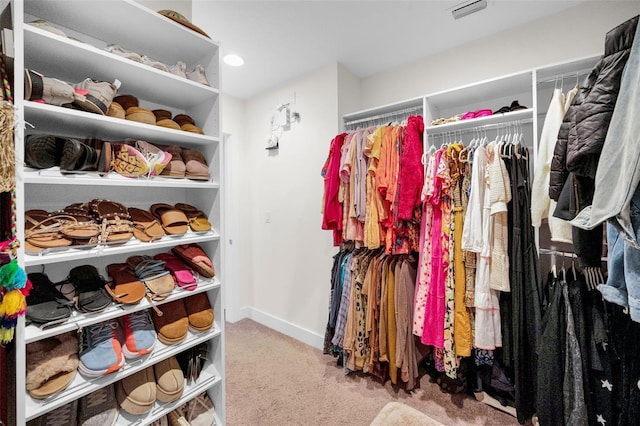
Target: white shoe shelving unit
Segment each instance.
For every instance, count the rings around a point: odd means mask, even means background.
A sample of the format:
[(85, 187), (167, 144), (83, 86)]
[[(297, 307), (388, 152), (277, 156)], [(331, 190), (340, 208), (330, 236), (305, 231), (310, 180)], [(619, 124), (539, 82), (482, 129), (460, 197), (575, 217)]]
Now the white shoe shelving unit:
[[(203, 342), (208, 342), (208, 358), (198, 381), (186, 384), (181, 399), (169, 404), (157, 403), (147, 415), (133, 417), (121, 410), (117, 425), (147, 425), (206, 391), (213, 402), (217, 424), (225, 424), (223, 281), (222, 206), (223, 202), (221, 124), (219, 84), (219, 44), (131, 0), (14, 0), (2, 3), (1, 26), (13, 29), (15, 57), (13, 63), (14, 84), (12, 88), (17, 117), (16, 139), (18, 231), (19, 241), (24, 242), (24, 212), (30, 209), (59, 210), (70, 204), (98, 198), (116, 201), (126, 206), (147, 209), (154, 203), (187, 203), (197, 207), (207, 214), (214, 229), (205, 233), (190, 232), (180, 237), (166, 236), (152, 243), (142, 243), (133, 239), (125, 244), (84, 249), (70, 248), (32, 256), (20, 248), (17, 257), (27, 273), (44, 271), (53, 282), (64, 280), (72, 267), (87, 264), (94, 265), (106, 279), (106, 265), (125, 262), (131, 255), (152, 255), (167, 251), (179, 244), (198, 243), (213, 261), (216, 277), (212, 279), (199, 278), (197, 290), (187, 291), (176, 287), (171, 296), (155, 305), (162, 309), (162, 304), (206, 291), (216, 318), (210, 331), (200, 333), (190, 332), (184, 341), (175, 345), (157, 344), (153, 353), (140, 359), (128, 360), (120, 371), (95, 379), (87, 379), (79, 373), (65, 390), (44, 400), (32, 399), (25, 390), (27, 344), (122, 316), (132, 312), (152, 308), (146, 298), (137, 305), (121, 306), (115, 305), (98, 314), (73, 313), (69, 321), (47, 328), (40, 328), (20, 320), (15, 337), (15, 389), (9, 389), (11, 424), (21, 425), (83, 396)], [(104, 140), (141, 139), (154, 144), (175, 145), (203, 152), (209, 166), (211, 178), (208, 182), (159, 177), (132, 179), (113, 174), (99, 176), (96, 172), (63, 174), (56, 168), (41, 170), (27, 168), (23, 163), (25, 137), (30, 134), (49, 134), (80, 139), (95, 138)], [(188, 114), (206, 135), (192, 133), (24, 100), (24, 68), (71, 83), (90, 78), (101, 81), (121, 81), (118, 94), (131, 94), (138, 98), (143, 108), (170, 110), (173, 115)], [(210, 87), (107, 52), (104, 47), (111, 43), (171, 66), (178, 61), (186, 62), (188, 72), (200, 63), (204, 66)], [(42, 18), (64, 32), (68, 37), (60, 36), (27, 23)]]

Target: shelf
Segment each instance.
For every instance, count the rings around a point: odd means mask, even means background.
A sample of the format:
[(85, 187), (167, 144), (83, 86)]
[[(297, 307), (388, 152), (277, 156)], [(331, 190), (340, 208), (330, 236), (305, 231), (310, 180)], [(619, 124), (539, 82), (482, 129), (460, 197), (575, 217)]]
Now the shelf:
[(24, 168), (24, 182), (28, 184), (59, 185), (113, 186), (140, 187), (175, 188), (189, 188), (213, 190), (221, 188), (218, 182), (192, 180), (185, 178), (152, 177), (148, 178), (129, 178), (113, 173), (102, 175), (97, 172), (78, 172), (61, 174), (59, 167), (55, 167), (47, 169), (36, 169)]
[(116, 6), (112, 0), (26, 0), (24, 6), (25, 13), (46, 19), (50, 22), (72, 29), (81, 34), (89, 34), (93, 37), (109, 43), (114, 43), (133, 51), (139, 51), (154, 59), (167, 62), (179, 57), (189, 65), (213, 57), (219, 51), (217, 43), (131, 0), (120, 1)]
[[(499, 108), (503, 105), (493, 105), (488, 102), (495, 99), (509, 97), (526, 93), (531, 97), (532, 79), (532, 72), (524, 72), (484, 81), (432, 94), (426, 97), (429, 108), (439, 111), (446, 111), (466, 105), (484, 104), (486, 108)], [(530, 102), (529, 100), (520, 99), (521, 103)], [(466, 111), (458, 111), (462, 114)]]
[(222, 333), (221, 329), (216, 322), (209, 332), (195, 333), (190, 330), (186, 339), (178, 345), (165, 345), (158, 341), (155, 349), (151, 354), (131, 361), (127, 360), (124, 367), (116, 373), (90, 380), (78, 372), (69, 387), (57, 395), (52, 396), (45, 400), (37, 400), (30, 397), (25, 398), (26, 421), (36, 418), (43, 414), (90, 393), (96, 390), (155, 364), (160, 361), (166, 359), (200, 343), (219, 337)]
[[(207, 364), (201, 373), (196, 383), (185, 384), (183, 395), (180, 399), (171, 403), (162, 403), (156, 402), (155, 406), (144, 416), (135, 416), (120, 410), (120, 414), (115, 426), (123, 426), (135, 424), (140, 426), (150, 424), (211, 388), (222, 384), (222, 378), (211, 364)], [(220, 419), (216, 417), (216, 424), (221, 424)]]
[(163, 301), (151, 304), (147, 298), (142, 299), (138, 304), (132, 305), (126, 305), (114, 304), (110, 306), (102, 312), (93, 314), (84, 313), (74, 310), (70, 318), (63, 323), (53, 327), (43, 329), (35, 325), (29, 325), (25, 327), (25, 342), (27, 344), (61, 334), (70, 331), (77, 330), (83, 327), (126, 315), (135, 312), (151, 308), (153, 305), (160, 306), (165, 303), (188, 297), (195, 294), (221, 288), (221, 282), (216, 278), (211, 279), (203, 279), (198, 282), (198, 287), (192, 291), (185, 290), (177, 286), (169, 297)]
[(133, 238), (124, 244), (108, 246), (100, 246), (88, 248), (64, 248), (44, 254), (36, 255), (24, 254), (24, 266), (27, 267), (86, 259), (90, 259), (98, 257), (130, 253), (167, 247), (173, 247), (178, 245), (219, 240), (221, 236), (214, 230), (204, 233), (195, 233), (190, 231), (183, 236), (165, 236), (156, 241), (145, 243)]
[(466, 130), (478, 127), (482, 128), (487, 125), (492, 126), (515, 121), (520, 121), (531, 120), (533, 117), (533, 109), (531, 108), (511, 112), (498, 114), (472, 119), (464, 120), (432, 126), (426, 127), (426, 131), (428, 135), (434, 135), (449, 132)]
[[(122, 140), (126, 138), (132, 138), (144, 140), (153, 143), (188, 145), (197, 145), (201, 146), (219, 143), (219, 138), (195, 133), (182, 131), (96, 114), (78, 110), (34, 102), (24, 101), (25, 121), (39, 133), (81, 138), (96, 137), (105, 140)], [(64, 129), (64, 135), (60, 135), (62, 129)]]
[[(25, 67), (49, 76), (73, 83), (77, 83), (87, 78), (103, 81), (113, 81), (117, 78), (122, 84), (118, 90), (118, 94), (133, 94), (141, 100), (140, 106), (145, 106), (145, 101), (176, 108), (175, 114), (190, 110), (192, 106), (208, 102), (213, 104), (219, 95), (219, 90), (119, 56), (85, 43), (53, 34), (49, 32), (27, 24), (24, 29), (25, 43), (30, 48), (25, 51)], [(204, 121), (206, 117), (194, 117), (196, 123)], [(55, 52), (55, 62), (51, 60), (52, 52)]]

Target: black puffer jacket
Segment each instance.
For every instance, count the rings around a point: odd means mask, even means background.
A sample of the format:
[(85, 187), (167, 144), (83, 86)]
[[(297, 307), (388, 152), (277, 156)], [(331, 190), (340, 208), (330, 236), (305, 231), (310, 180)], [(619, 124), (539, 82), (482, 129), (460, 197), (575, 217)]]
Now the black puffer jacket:
[[(605, 53), (588, 76), (567, 111), (558, 135), (551, 166), (550, 185), (549, 192), (550, 198), (557, 201), (570, 171), (580, 177), (595, 179), (598, 162), (618, 95), (623, 70), (629, 56), (639, 18), (637, 16), (608, 31), (605, 40)], [(588, 199), (574, 200), (579, 211), (590, 204), (592, 195), (585, 194)], [(579, 189), (571, 194), (585, 192)]]

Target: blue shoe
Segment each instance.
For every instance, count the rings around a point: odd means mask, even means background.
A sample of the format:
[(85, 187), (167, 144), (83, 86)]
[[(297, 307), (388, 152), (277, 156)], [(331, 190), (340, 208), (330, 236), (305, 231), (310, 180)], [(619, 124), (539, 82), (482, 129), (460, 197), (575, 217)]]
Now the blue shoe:
[(124, 366), (125, 361), (122, 352), (122, 348), (117, 335), (118, 322), (115, 320), (109, 320), (104, 322), (85, 327), (81, 329), (81, 346), (79, 371), (87, 377), (98, 377), (112, 373), (117, 371)]
[(152, 352), (157, 342), (157, 335), (150, 317), (148, 311), (141, 311), (132, 313), (121, 318), (121, 323), (124, 336), (124, 344), (122, 348), (123, 353), (126, 358), (135, 358)]

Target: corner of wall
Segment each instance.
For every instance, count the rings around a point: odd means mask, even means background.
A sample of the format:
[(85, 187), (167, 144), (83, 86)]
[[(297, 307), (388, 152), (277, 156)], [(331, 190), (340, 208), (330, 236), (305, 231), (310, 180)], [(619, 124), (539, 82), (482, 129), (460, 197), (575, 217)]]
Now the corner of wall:
[(338, 109), (338, 122), (341, 130), (343, 127), (342, 118), (345, 114), (359, 110), (361, 103), (361, 79), (353, 73), (341, 63), (337, 63), (338, 74), (337, 83)]

